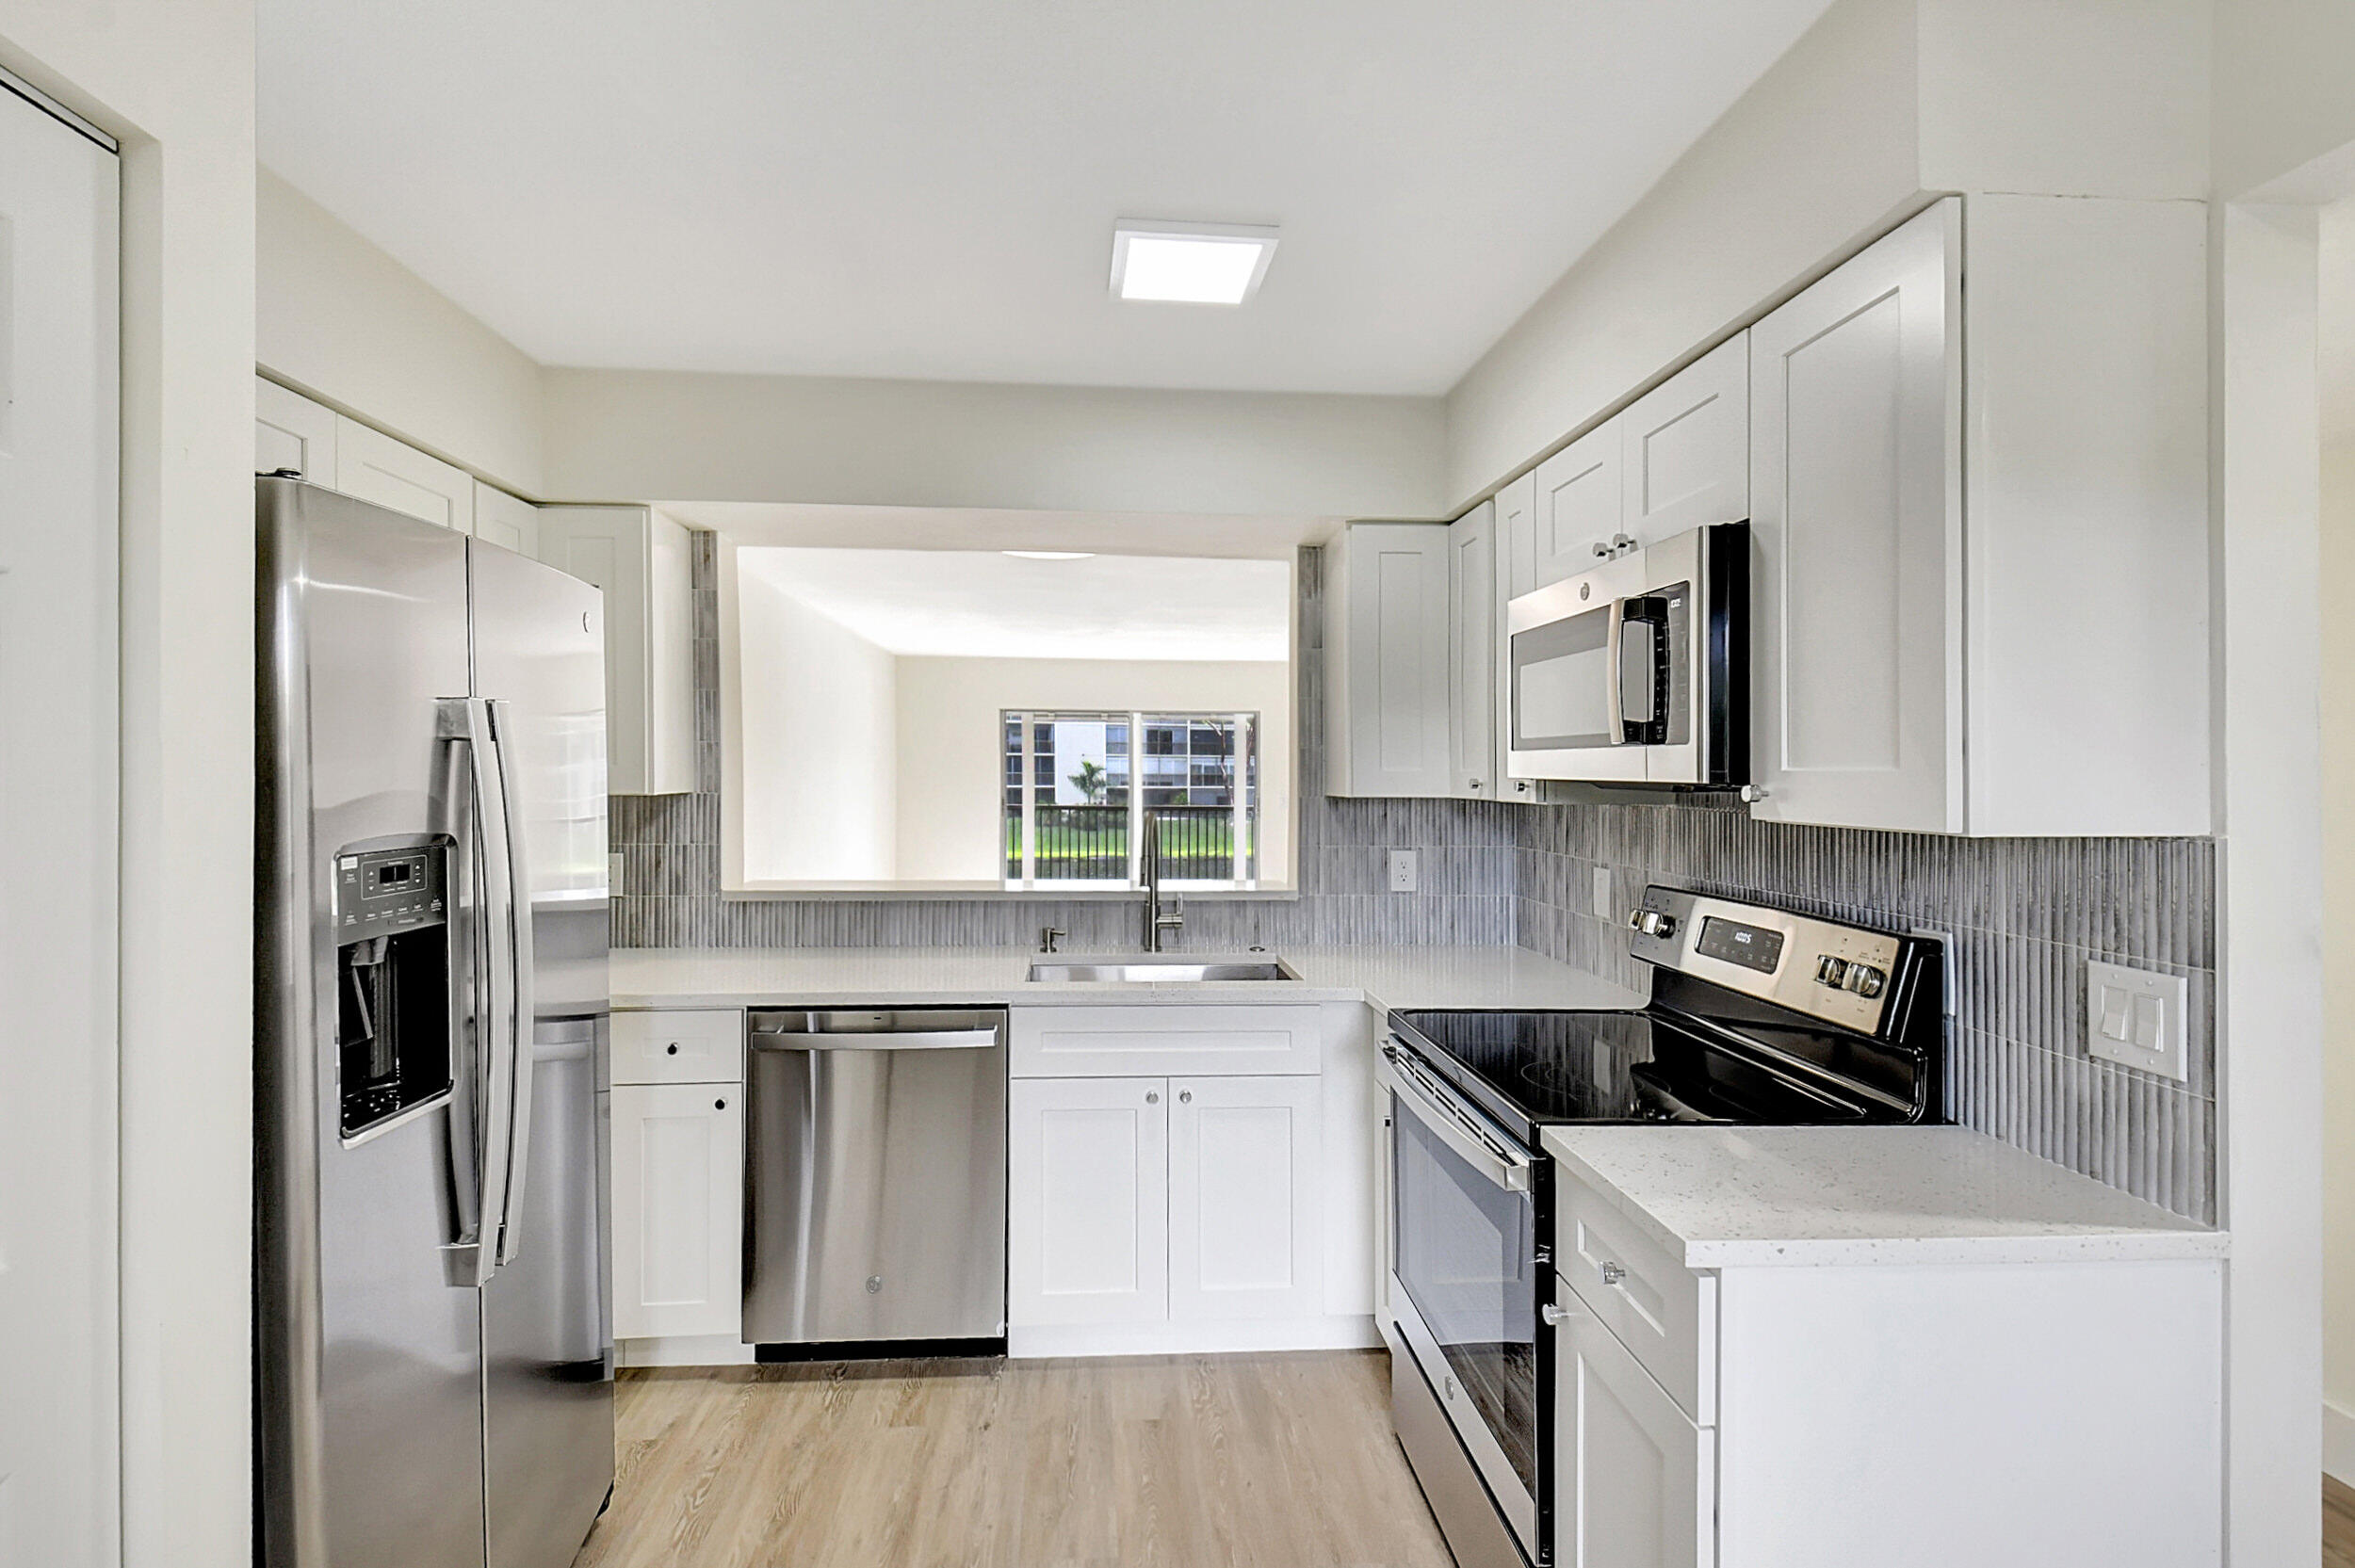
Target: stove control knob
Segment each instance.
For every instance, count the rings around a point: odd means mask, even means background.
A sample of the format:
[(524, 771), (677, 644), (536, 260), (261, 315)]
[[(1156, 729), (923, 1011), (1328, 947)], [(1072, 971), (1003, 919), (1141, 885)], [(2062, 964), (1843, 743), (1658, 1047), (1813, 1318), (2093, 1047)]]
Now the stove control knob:
[(1868, 999), (1878, 997), (1883, 991), (1887, 977), (1881, 969), (1863, 964), (1850, 965), (1845, 987), (1859, 996)]
[(1843, 960), (1828, 955), (1819, 958), (1815, 977), (1817, 982), (1827, 987), (1838, 989), (1843, 987), (1849, 973), (1849, 967)]
[(1656, 911), (1640, 910), (1632, 918), (1632, 923), (1638, 931), (1647, 936), (1665, 939), (1673, 936), (1677, 929), (1675, 916)]

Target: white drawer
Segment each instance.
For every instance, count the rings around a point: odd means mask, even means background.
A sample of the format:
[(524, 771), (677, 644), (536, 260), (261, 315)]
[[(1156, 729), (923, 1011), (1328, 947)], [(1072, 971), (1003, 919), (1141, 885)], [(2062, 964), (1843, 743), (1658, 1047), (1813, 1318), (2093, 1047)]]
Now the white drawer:
[(1321, 1010), (1316, 1004), (1237, 1006), (1142, 1003), (1103, 1007), (1053, 1006), (1015, 1009), (1011, 1014), (1011, 1073), (1014, 1077), (1147, 1076), (1311, 1075), (1321, 1071)]
[(1560, 1276), (1697, 1424), (1710, 1427), (1715, 1423), (1717, 1278), (1688, 1269), (1592, 1189), (1564, 1172), (1556, 1190), (1555, 1265)]
[(658, 1011), (616, 1011), (610, 1026), (611, 1080), (614, 1084), (741, 1083), (744, 1017), (739, 1009)]

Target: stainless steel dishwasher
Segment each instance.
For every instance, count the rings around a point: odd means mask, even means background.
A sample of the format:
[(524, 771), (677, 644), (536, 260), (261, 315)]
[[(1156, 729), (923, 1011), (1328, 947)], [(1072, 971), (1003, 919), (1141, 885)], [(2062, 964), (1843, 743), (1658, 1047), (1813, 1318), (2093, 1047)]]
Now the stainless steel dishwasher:
[(911, 1341), (999, 1341), (1005, 1334), (1007, 1018), (1003, 1010), (755, 1011), (751, 1015), (748, 1060), (743, 1341), (757, 1347), (829, 1347), (847, 1348)]

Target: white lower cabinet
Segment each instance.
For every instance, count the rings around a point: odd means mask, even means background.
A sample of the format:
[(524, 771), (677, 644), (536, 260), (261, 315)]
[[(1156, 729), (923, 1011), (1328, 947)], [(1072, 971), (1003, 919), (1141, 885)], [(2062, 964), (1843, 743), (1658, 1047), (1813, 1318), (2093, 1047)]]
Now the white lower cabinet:
[(1715, 1432), (1696, 1424), (1591, 1310), (1566, 1285), (1559, 1293), (1567, 1316), (1556, 1328), (1556, 1374), (1554, 1503), (1556, 1562), (1563, 1568), (1707, 1568), (1715, 1561)]
[(615, 1085), (611, 1092), (613, 1329), (617, 1339), (705, 1335), (737, 1336), (741, 1320), (742, 1091), (737, 1083)]
[(1159, 1322), (1168, 1316), (1168, 1114), (1166, 1079), (1125, 1078), (1016, 1079), (1010, 1087), (1008, 1322), (1021, 1326)]
[(1322, 1311), (1321, 1082), (1315, 1076), (1175, 1078), (1169, 1084), (1169, 1315), (1178, 1320), (1311, 1317)]
[[(1331, 1222), (1336, 1202), (1364, 1203), (1363, 1184), (1325, 1170), (1326, 1075), (1298, 1074), (1164, 1076), (1015, 1077), (1010, 1086), (1008, 1350), (1016, 1356), (1140, 1353), (1360, 1346), (1376, 1342), (1356, 1277), (1365, 1258)], [(1331, 1268), (1345, 1269), (1350, 1288), (1328, 1294)], [(1356, 1144), (1344, 1139), (1342, 1165), (1362, 1164)]]

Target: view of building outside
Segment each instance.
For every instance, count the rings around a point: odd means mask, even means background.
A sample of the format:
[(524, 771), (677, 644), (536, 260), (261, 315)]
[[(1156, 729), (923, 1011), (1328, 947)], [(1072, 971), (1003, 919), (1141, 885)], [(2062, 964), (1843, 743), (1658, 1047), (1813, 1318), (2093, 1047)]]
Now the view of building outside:
[(1159, 833), (1162, 881), (1225, 886), (1250, 885), (1258, 877), (1258, 716), (1254, 714), (1050, 713), (1009, 711), (1003, 715), (1006, 878), (1011, 886), (1138, 884), (1143, 821), (1149, 813)]

